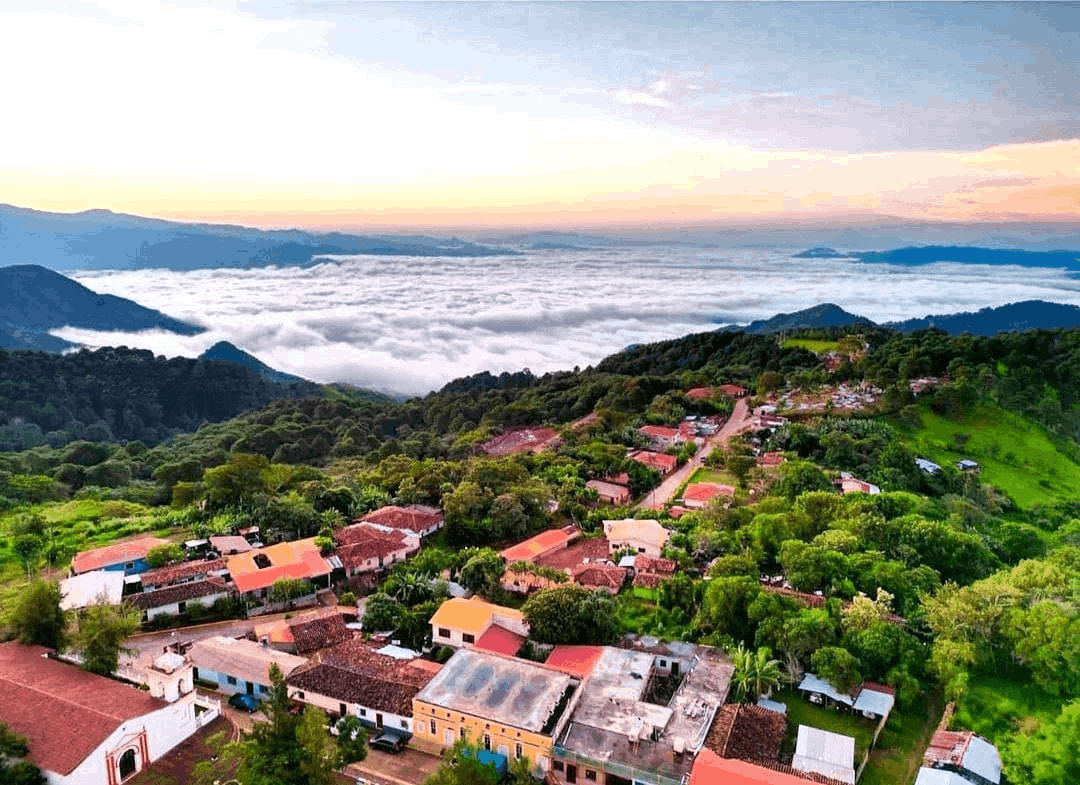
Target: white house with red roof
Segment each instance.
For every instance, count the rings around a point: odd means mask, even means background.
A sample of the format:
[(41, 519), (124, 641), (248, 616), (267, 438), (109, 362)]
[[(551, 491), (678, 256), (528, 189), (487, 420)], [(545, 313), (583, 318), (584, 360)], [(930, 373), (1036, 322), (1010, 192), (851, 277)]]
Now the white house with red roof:
[(398, 529), (390, 529), (367, 523), (359, 523), (338, 530), (334, 536), (336, 544), (336, 554), (347, 576), (354, 576), (371, 572), (376, 572), (406, 558), (410, 554), (420, 550), (420, 535), (411, 531)]
[(392, 530), (397, 530), (409, 535), (424, 537), (431, 535), (443, 527), (445, 520), (443, 512), (439, 508), (416, 504), (403, 506), (384, 506), (361, 517), (354, 523), (366, 523)]
[(77, 666), (48, 657), (49, 649), (10, 642), (0, 644), (0, 722), (6, 723), (12, 731), (27, 738), (29, 747), (27, 759), (42, 770), (51, 785), (121, 785), (188, 738), (201, 726), (195, 715), (195, 696), (191, 682), (191, 666), (176, 654), (161, 656), (152, 672), (154, 696), (133, 686), (82, 670)]

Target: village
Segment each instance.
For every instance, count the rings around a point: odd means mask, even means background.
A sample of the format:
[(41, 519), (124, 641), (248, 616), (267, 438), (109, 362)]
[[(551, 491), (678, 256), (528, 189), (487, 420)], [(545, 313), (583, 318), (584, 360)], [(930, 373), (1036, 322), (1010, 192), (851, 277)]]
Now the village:
[[(147, 631), (132, 637), (113, 679), (80, 671), (77, 658), (15, 643), (0, 644), (0, 718), (26, 735), (49, 782), (112, 785), (133, 780), (194, 742), (212, 723), (226, 721), (239, 732), (265, 719), (259, 705), (272, 691), (271, 668), (281, 670), (292, 702), (322, 708), (332, 721), (354, 716), (369, 732), (370, 755), (341, 771), (351, 781), (380, 785), (419, 784), (440, 765), (442, 752), (462, 739), (475, 743), (498, 772), (526, 757), (536, 778), (552, 785), (598, 782), (607, 785), (699, 785), (716, 782), (857, 784), (896, 700), (895, 688), (867, 681), (843, 690), (809, 672), (802, 675), (786, 698), (740, 686), (731, 654), (713, 646), (625, 633), (612, 645), (543, 644), (530, 640), (530, 625), (521, 609), (497, 604), (457, 583), (447, 569), (440, 580), (448, 596), (429, 619), (425, 645), (410, 649), (386, 630), (364, 629), (366, 596), (398, 564), (416, 556), (445, 525), (443, 510), (407, 504), (383, 506), (334, 531), (332, 544), (315, 537), (266, 545), (258, 526), (240, 527), (236, 533), (174, 543), (156, 537), (141, 537), (77, 554), (62, 585), (63, 610), (78, 614), (93, 605), (126, 603), (141, 611)], [(677, 427), (641, 426), (651, 449), (631, 449), (627, 457), (659, 473), (662, 483), (637, 501), (637, 510), (657, 516), (604, 519), (601, 532), (587, 533), (571, 523), (541, 532), (501, 550), (501, 590), (519, 598), (568, 583), (613, 596), (632, 591), (652, 596), (678, 572), (664, 550), (674, 532), (659, 519), (676, 520), (687, 511), (733, 502), (735, 485), (693, 479), (705, 472), (708, 455), (745, 430), (775, 429), (787, 423), (774, 402), (748, 408), (748, 391), (730, 384), (722, 392), (736, 401), (729, 419), (688, 417)], [(1001, 763), (993, 746), (969, 733), (947, 732), (944, 720), (925, 755), (915, 785), (999, 784)], [(548, 449), (559, 437), (554, 428), (514, 430), (482, 446), (490, 456)], [(242, 605), (241, 618), (153, 631), (157, 623), (232, 601)], [(626, 475), (588, 481), (600, 504), (626, 510), (633, 501)], [(825, 598), (795, 591), (782, 576), (761, 576), (761, 587), (815, 608)], [(843, 473), (833, 481), (837, 493), (879, 494), (878, 487)], [(151, 568), (152, 550), (180, 545), (183, 559)], [(774, 470), (786, 461), (782, 453), (759, 451), (752, 462), (762, 471)], [(828, 728), (805, 720), (824, 710)], [(714, 395), (712, 389), (690, 389), (690, 398)], [(681, 463), (675, 452), (689, 445), (692, 455)], [(33, 705), (32, 719), (14, 717)]]

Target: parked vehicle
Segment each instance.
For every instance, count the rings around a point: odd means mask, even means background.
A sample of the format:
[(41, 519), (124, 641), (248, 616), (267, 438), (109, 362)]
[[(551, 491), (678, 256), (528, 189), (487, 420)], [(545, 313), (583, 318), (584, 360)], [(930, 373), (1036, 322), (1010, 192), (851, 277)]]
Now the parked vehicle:
[(406, 741), (401, 735), (390, 733), (385, 732), (369, 741), (369, 748), (381, 750), (392, 754), (396, 754), (402, 751), (406, 745)]
[(231, 696), (228, 700), (228, 705), (233, 708), (251, 713), (253, 713), (259, 709), (259, 701), (252, 696), (243, 693), (239, 693)]

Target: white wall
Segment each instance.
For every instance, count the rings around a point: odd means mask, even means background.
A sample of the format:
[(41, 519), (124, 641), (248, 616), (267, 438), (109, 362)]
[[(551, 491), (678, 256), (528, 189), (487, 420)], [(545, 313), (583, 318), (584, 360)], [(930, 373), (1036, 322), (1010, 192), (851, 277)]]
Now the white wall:
[[(346, 703), (347, 712), (367, 722), (376, 723), (376, 714), (383, 714), (383, 726), (397, 730), (412, 732), (412, 717), (407, 717), (375, 709), (358, 704)], [(335, 715), (339, 713), (341, 701), (320, 694), (290, 686), (289, 691), (290, 697), (308, 704), (315, 706)], [(305, 693), (303, 698), (297, 697), (299, 692)]]
[[(67, 777), (53, 772), (45, 772), (50, 785), (105, 785), (109, 782), (105, 756), (116, 750), (125, 737), (137, 735), (146, 729), (149, 760), (139, 763), (138, 770), (144, 769), (146, 765), (160, 758), (199, 729), (194, 713), (194, 702), (187, 700), (165, 706), (158, 710), (124, 722), (75, 769)], [(119, 782), (118, 771), (115, 781)]]
[[(179, 603), (173, 603), (173, 604), (147, 609), (147, 619), (151, 620), (160, 615), (165, 614), (176, 616), (180, 614)], [(215, 594), (206, 596), (185, 601), (187, 606), (199, 604), (209, 608), (216, 600), (228, 597), (227, 591)]]

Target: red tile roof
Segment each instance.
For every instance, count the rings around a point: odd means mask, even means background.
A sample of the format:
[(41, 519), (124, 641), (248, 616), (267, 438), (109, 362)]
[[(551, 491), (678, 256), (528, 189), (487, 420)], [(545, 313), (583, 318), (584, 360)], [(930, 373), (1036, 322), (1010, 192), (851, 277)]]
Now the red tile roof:
[(655, 469), (663, 473), (667, 473), (673, 471), (677, 466), (677, 456), (641, 450), (628, 453), (629, 458), (650, 468)]
[(433, 527), (439, 528), (445, 519), (442, 511), (437, 508), (420, 505), (408, 505), (404, 507), (396, 506), (386, 506), (365, 515), (357, 522), (375, 523), (391, 528), (409, 530), (419, 534), (424, 532)]
[(603, 647), (583, 645), (555, 645), (544, 664), (547, 668), (551, 668), (578, 678), (583, 678), (591, 672), (596, 661), (603, 652)]
[[(227, 562), (229, 570), (238, 590), (243, 593), (269, 587), (277, 580), (285, 577), (306, 579), (328, 575), (331, 569), (314, 543), (314, 537), (303, 540), (283, 543), (228, 557)], [(260, 554), (269, 558), (270, 566), (261, 569), (255, 560)]]
[(781, 586), (763, 583), (759, 586), (765, 590), (772, 593), (789, 597), (806, 605), (812, 608), (820, 607), (824, 605), (827, 598), (822, 595), (818, 595), (799, 591)]
[(295, 644), (297, 654), (305, 654), (339, 644), (354, 638), (353, 631), (347, 628), (337, 607), (315, 609), (290, 618), (255, 626), (253, 631), (257, 641), (267, 638), (270, 643)]
[(924, 755), (924, 764), (930, 767), (941, 764), (960, 766), (962, 762), (966, 751), (974, 735), (972, 731), (955, 731), (939, 730), (933, 736), (929, 746)]
[(79, 553), (72, 559), (72, 569), (76, 574), (104, 568), (113, 565), (144, 558), (150, 549), (159, 545), (168, 544), (168, 540), (152, 537), (143, 537)]
[(786, 460), (781, 452), (767, 452), (757, 458), (756, 462), (758, 466), (777, 466), (783, 464)]
[(683, 499), (706, 503), (720, 496), (734, 496), (734, 487), (727, 485), (718, 483), (704, 482), (687, 485), (683, 495)]
[(368, 559), (384, 558), (407, 547), (406, 535), (400, 531), (385, 531), (363, 523), (345, 527), (334, 534), (338, 544), (336, 554), (346, 569), (363, 566)]
[(711, 398), (715, 395), (716, 389), (712, 387), (700, 387), (696, 388), (692, 388), (686, 392), (687, 397), (696, 400), (703, 400)]
[(558, 570), (566, 570), (584, 562), (587, 558), (590, 562), (608, 558), (610, 553), (609, 541), (604, 537), (580, 538), (565, 548), (553, 551), (534, 560), (536, 564)]
[(177, 603), (231, 592), (223, 579), (214, 577), (203, 580), (186, 582), (132, 595), (125, 599), (137, 608), (145, 610), (159, 608)]
[(670, 559), (656, 558), (650, 557), (643, 554), (638, 554), (635, 558), (634, 570), (638, 573), (653, 573), (668, 576), (673, 574), (677, 566), (675, 561)]
[(633, 586), (652, 589), (658, 588), (660, 584), (667, 577), (654, 573), (636, 573), (633, 579)]
[(630, 491), (627, 487), (620, 485), (597, 480), (591, 480), (586, 483), (586, 488), (597, 491), (598, 495), (603, 498), (609, 498), (616, 502), (625, 501), (629, 501), (630, 497)]
[(651, 438), (672, 439), (680, 436), (680, 430), (661, 426), (644, 426), (638, 429), (640, 433)]
[(572, 569), (573, 580), (580, 585), (590, 588), (598, 588), (618, 590), (624, 582), (627, 572), (624, 568), (608, 565), (591, 563), (578, 565)]
[(788, 766), (776, 764), (766, 766), (733, 759), (724, 759), (711, 750), (705, 748), (699, 752), (693, 766), (688, 785), (806, 785), (807, 781), (823, 783), (832, 783), (837, 781), (818, 775), (801, 776)]
[(748, 389), (732, 384), (724, 384), (719, 387), (719, 390), (726, 395), (738, 398), (748, 394)]
[(560, 529), (544, 531), (522, 542), (503, 550), (500, 555), (509, 565), (519, 561), (531, 561), (565, 547), (571, 542), (579, 538), (581, 534), (580, 530), (573, 526), (567, 526)]
[(224, 559), (217, 559), (208, 561), (203, 560), (180, 563), (145, 572), (140, 575), (142, 586), (150, 586), (163, 587), (182, 580), (203, 579), (227, 570), (227, 565)]
[(83, 670), (73, 665), (42, 657), (48, 649), (11, 642), (0, 644), (0, 720), (8, 725), (12, 731), (27, 738), (29, 745), (28, 759), (41, 768), (67, 776), (124, 721), (162, 709), (166, 704), (133, 687)]
[(510, 656), (515, 656), (527, 638), (504, 628), (496, 624), (492, 624), (488, 629), (474, 644), (474, 648)]
[(740, 704), (726, 704), (717, 712), (705, 740), (705, 747), (724, 758), (735, 758), (756, 763), (777, 763), (787, 724), (785, 715), (756, 706)]

